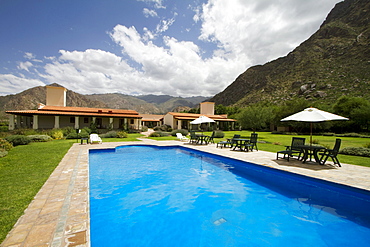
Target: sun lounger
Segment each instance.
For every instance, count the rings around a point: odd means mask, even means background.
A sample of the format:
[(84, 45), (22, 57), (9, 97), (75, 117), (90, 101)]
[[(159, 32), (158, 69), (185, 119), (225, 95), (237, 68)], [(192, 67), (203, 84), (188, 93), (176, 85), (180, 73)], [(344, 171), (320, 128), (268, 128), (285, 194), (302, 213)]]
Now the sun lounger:
[(92, 144), (97, 143), (101, 144), (102, 142), (101, 138), (97, 135), (99, 134), (90, 134), (90, 143)]

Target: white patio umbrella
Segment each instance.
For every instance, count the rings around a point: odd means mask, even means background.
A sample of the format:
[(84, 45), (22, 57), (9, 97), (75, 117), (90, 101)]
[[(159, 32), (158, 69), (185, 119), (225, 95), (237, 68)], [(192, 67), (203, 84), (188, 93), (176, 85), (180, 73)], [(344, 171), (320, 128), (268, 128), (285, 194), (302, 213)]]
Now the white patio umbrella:
[(320, 110), (316, 108), (310, 107), (311, 108), (307, 108), (300, 112), (296, 113), (281, 120), (282, 121), (292, 121), (309, 122), (310, 124), (310, 144), (312, 144), (312, 124), (316, 122), (320, 122), (336, 120), (348, 120), (350, 119), (341, 116), (324, 111)]
[(215, 122), (214, 120), (206, 116), (202, 116), (204, 115), (201, 116), (198, 118), (190, 122), (190, 124), (195, 124), (210, 123)]
[(206, 116), (200, 116), (200, 117), (190, 122), (190, 124), (197, 124), (208, 123), (215, 122), (214, 120)]

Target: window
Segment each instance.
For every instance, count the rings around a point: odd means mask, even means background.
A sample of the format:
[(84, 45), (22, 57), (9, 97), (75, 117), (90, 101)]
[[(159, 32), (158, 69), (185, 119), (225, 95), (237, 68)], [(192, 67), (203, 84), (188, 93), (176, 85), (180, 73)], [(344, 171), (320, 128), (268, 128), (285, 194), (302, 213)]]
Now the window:
[(75, 123), (75, 117), (70, 117), (70, 123)]
[(130, 124), (134, 124), (134, 119), (130, 119)]
[(84, 119), (84, 123), (89, 123), (89, 120), (86, 116)]

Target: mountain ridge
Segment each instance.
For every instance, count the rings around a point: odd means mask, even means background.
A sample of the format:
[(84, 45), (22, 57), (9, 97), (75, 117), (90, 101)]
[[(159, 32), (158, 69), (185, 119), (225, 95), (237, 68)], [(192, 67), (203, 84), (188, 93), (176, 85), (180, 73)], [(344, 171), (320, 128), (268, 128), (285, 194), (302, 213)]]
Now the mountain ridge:
[(217, 104), (244, 106), (262, 101), (266, 101), (277, 104), (296, 98), (303, 98), (315, 102), (325, 103), (332, 102), (340, 95), (348, 95), (370, 99), (370, 54), (369, 50), (370, 32), (370, 1), (364, 0), (346, 0), (337, 4), (328, 15), (326, 19), (315, 33), (286, 56), (274, 60), (262, 65), (252, 66), (242, 73), (227, 88), (210, 99)]
[[(116, 93), (83, 95), (67, 89), (66, 98), (66, 105), (76, 107), (108, 108), (115, 109), (127, 109), (134, 110), (142, 114), (164, 114), (170, 111), (175, 111), (178, 109), (183, 109), (192, 108), (208, 98), (200, 96), (187, 98), (175, 97), (166, 95), (162, 98), (160, 95), (156, 96), (158, 103), (154, 102), (147, 102), (145, 99), (145, 95), (137, 96), (133, 96)], [(30, 110), (38, 108), (39, 103), (46, 104), (46, 86), (37, 86), (23, 91), (17, 94), (12, 95), (0, 96), (0, 120), (8, 117), (5, 111), (10, 110)], [(55, 83), (48, 86), (62, 86)]]

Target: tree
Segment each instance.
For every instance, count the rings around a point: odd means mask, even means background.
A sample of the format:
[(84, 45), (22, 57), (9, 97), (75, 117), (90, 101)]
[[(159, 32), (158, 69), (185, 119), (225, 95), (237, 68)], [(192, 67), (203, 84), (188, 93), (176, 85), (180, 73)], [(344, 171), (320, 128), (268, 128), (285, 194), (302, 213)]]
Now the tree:
[(249, 106), (241, 110), (241, 111), (236, 117), (242, 128), (247, 129), (251, 129), (255, 132), (257, 130), (265, 129), (269, 127), (270, 123), (274, 117), (273, 109), (270, 107), (253, 106)]
[(370, 102), (365, 99), (356, 97), (341, 96), (337, 101), (333, 107), (335, 113), (349, 118), (350, 120), (340, 124), (343, 127), (347, 129), (347, 131), (361, 131), (364, 129), (369, 130), (370, 112)]

